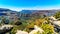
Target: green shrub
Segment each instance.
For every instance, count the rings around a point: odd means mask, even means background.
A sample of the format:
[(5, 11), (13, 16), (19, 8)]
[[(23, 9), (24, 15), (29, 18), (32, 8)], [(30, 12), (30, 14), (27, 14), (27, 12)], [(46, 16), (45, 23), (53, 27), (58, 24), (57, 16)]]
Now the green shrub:
[(46, 24), (42, 24), (41, 28), (45, 31), (44, 32), (43, 34), (53, 34), (54, 32), (54, 27), (52, 25)]

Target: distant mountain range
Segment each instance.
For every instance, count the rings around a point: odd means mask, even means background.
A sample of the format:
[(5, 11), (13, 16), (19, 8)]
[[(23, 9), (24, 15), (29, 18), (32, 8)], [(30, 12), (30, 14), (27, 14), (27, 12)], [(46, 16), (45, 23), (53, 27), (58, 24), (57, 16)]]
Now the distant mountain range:
[(9, 12), (12, 13), (17, 13), (17, 11), (9, 10), (11, 9), (0, 8), (0, 16), (6, 16), (8, 12), (9, 14)]
[(20, 13), (27, 14), (45, 14), (49, 16), (52, 15), (58, 11), (60, 10), (23, 10), (21, 11), (20, 12)]
[[(58, 11), (60, 11), (60, 10), (23, 10), (17, 13), (21, 13), (17, 15), (24, 14), (46, 14), (47, 15), (56, 13)], [(7, 12), (8, 11), (12, 12), (16, 12), (18, 11), (8, 9), (2, 8), (0, 8), (0, 12)]]

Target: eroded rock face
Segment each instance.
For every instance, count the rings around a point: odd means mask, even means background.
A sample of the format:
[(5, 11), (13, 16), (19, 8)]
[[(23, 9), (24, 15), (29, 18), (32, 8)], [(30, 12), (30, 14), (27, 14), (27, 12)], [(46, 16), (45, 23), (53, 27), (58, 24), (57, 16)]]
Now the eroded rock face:
[(0, 27), (0, 34), (5, 34), (5, 33), (10, 31), (14, 28), (13, 27), (12, 25), (3, 25), (1, 26)]

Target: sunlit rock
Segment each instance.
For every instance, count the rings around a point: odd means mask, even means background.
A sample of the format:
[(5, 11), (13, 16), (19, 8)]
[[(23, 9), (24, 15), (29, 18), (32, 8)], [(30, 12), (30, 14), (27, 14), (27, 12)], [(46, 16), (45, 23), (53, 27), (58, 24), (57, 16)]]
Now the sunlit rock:
[(28, 32), (23, 31), (19, 30), (18, 29), (16, 34), (28, 34)]
[(54, 17), (53, 16), (49, 17), (50, 19), (51, 20), (57, 21), (55, 20), (58, 20)]
[(50, 22), (52, 22), (52, 24), (60, 26), (60, 21), (56, 19), (52, 16), (50, 17), (48, 18), (50, 18)]
[(45, 31), (43, 29), (35, 25), (34, 27), (34, 31), (33, 29), (29, 34), (34, 34), (38, 32), (42, 33), (41, 34)]
[(0, 26), (0, 34), (3, 33), (7, 33), (5, 32), (12, 31), (10, 30), (14, 27), (11, 25), (4, 25)]

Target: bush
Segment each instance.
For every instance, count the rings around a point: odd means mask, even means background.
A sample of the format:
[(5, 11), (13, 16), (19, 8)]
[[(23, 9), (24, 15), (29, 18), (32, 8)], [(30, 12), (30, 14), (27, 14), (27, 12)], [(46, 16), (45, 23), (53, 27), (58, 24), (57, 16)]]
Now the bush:
[(54, 32), (54, 27), (52, 25), (46, 24), (42, 24), (41, 28), (45, 31), (44, 32), (43, 34), (53, 34)]
[(55, 12), (54, 17), (57, 18), (55, 19), (60, 18), (60, 11), (56, 13)]
[(16, 34), (17, 30), (18, 29), (14, 27), (11, 32), (11, 34)]

